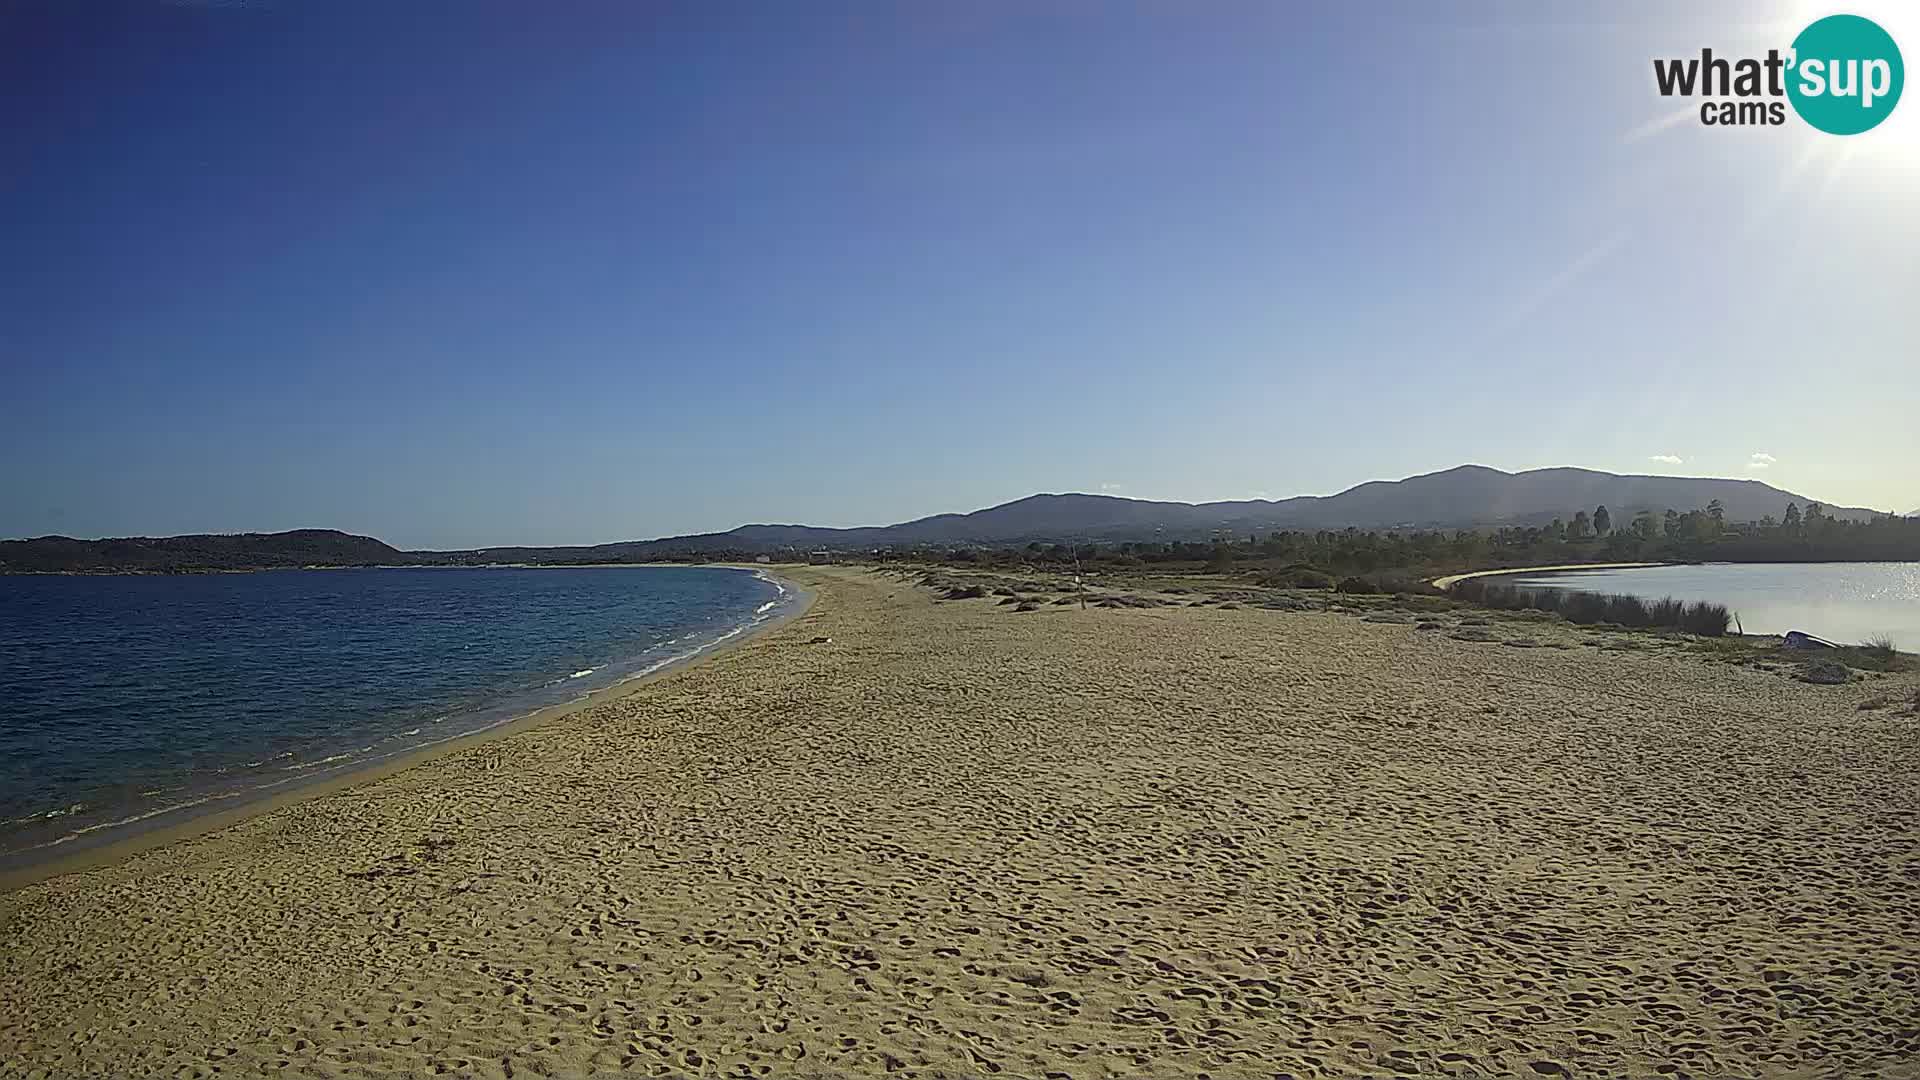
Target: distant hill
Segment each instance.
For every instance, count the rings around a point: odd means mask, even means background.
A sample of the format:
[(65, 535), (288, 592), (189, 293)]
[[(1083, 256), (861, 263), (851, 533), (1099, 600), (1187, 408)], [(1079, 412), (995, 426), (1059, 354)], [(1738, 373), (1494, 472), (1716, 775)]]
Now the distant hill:
[(378, 540), (333, 530), (312, 529), (275, 533), (188, 535), (162, 538), (120, 538), (82, 540), (59, 536), (0, 541), (0, 572), (169, 572), (389, 564), (411, 562), (412, 557)]
[[(229, 569), (316, 565), (634, 562), (672, 556), (793, 551), (819, 547), (849, 550), (899, 546), (1081, 541), (1181, 540), (1282, 530), (1433, 528), (1541, 524), (1606, 504), (1614, 521), (1624, 525), (1639, 511), (1692, 510), (1720, 500), (1730, 522), (1783, 517), (1789, 501), (1805, 506), (1812, 500), (1754, 480), (1624, 475), (1574, 468), (1552, 468), (1510, 473), (1474, 464), (1400, 480), (1363, 483), (1334, 495), (1190, 504), (1083, 494), (1039, 494), (969, 513), (937, 515), (888, 526), (838, 528), (754, 523), (723, 532), (575, 547), (506, 547), (440, 552), (402, 552), (374, 539), (322, 529), (284, 533), (85, 541), (59, 537), (0, 542), (0, 571)], [(1865, 519), (1880, 515), (1861, 508), (1825, 507), (1835, 517)]]
[[(1606, 504), (1615, 520), (1627, 521), (1637, 511), (1691, 510), (1720, 500), (1729, 521), (1758, 520), (1765, 516), (1781, 517), (1789, 501), (1805, 506), (1812, 500), (1751, 479), (1691, 478), (1610, 473), (1570, 467), (1549, 468), (1510, 473), (1474, 464), (1401, 480), (1368, 482), (1326, 498), (1302, 497), (1269, 504), (1278, 513), (1315, 528), (1351, 524), (1363, 527), (1412, 526), (1454, 527), (1481, 524), (1535, 524)], [(1825, 507), (1832, 516), (1864, 520), (1879, 515), (1863, 508)]]
[[(1639, 511), (1692, 510), (1719, 499), (1729, 521), (1781, 518), (1789, 501), (1806, 506), (1814, 500), (1753, 480), (1624, 475), (1574, 468), (1554, 468), (1512, 473), (1473, 464), (1402, 480), (1368, 482), (1334, 495), (1192, 504), (1084, 494), (1039, 494), (970, 513), (937, 515), (888, 526), (837, 528), (766, 524), (745, 525), (729, 531), (575, 548), (499, 548), (428, 556), (448, 561), (552, 562), (629, 561), (690, 553), (790, 551), (815, 547), (854, 549), (895, 546), (1073, 541), (1167, 540), (1204, 538), (1214, 534), (1347, 528), (1460, 528), (1486, 525), (1541, 524), (1604, 504), (1622, 525)], [(1866, 520), (1878, 512), (1859, 508), (1825, 507), (1832, 516)]]

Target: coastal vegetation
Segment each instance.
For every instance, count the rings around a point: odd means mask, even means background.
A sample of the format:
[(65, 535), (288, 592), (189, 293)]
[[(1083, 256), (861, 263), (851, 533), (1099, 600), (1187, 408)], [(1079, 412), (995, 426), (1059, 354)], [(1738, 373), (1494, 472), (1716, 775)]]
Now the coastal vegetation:
[(1889, 639), (1814, 649), (1794, 648), (1777, 636), (1738, 634), (1738, 623), (1725, 605), (1505, 586), (1494, 579), (1466, 579), (1445, 592), (1423, 585), (1404, 591), (1298, 587), (1282, 574), (1254, 582), (1199, 570), (1152, 569), (1123, 573), (1055, 571), (1036, 567), (946, 567), (900, 562), (874, 569), (927, 589), (938, 599), (951, 602), (991, 599), (1017, 613), (1070, 604), (1097, 609), (1180, 607), (1342, 614), (1368, 622), (1408, 624), (1416, 631), (1439, 631), (1456, 640), (1522, 647), (1566, 648), (1583, 646), (1604, 651), (1652, 651), (1751, 668), (1804, 682), (1835, 685), (1920, 671), (1920, 657), (1898, 651)]
[(860, 561), (916, 561), (992, 567), (1093, 565), (1107, 571), (1180, 569), (1261, 579), (1280, 577), (1296, 587), (1333, 587), (1354, 576), (1390, 591), (1406, 591), (1423, 578), (1468, 571), (1589, 562), (1679, 562), (1920, 561), (1920, 518), (1830, 513), (1818, 503), (1786, 500), (1780, 514), (1737, 523), (1717, 499), (1692, 510), (1596, 507), (1575, 509), (1539, 524), (1508, 524), (1456, 529), (1421, 528), (1217, 529), (1179, 537), (1147, 519), (1128, 527), (1027, 522), (1016, 527), (1017, 540), (891, 538), (904, 525), (875, 530), (825, 530), (796, 526), (747, 526), (730, 533), (575, 547), (520, 547), (437, 551), (397, 549), (376, 539), (330, 530), (89, 540), (57, 536), (0, 541), (0, 573), (178, 573), (309, 567), (530, 565), (557, 566), (667, 562), (802, 560), (817, 550)]
[[(1100, 545), (1031, 542), (1017, 547), (949, 549), (938, 561), (984, 569), (1082, 570), (1116, 582), (1187, 574), (1273, 589), (1330, 590), (1341, 595), (1388, 594), (1404, 597), (1436, 594), (1430, 581), (1444, 575), (1521, 567), (1621, 562), (1726, 562), (1920, 560), (1920, 520), (1888, 517), (1863, 522), (1829, 515), (1818, 503), (1787, 502), (1781, 515), (1752, 522), (1730, 522), (1718, 502), (1688, 511), (1615, 513), (1603, 505), (1537, 526), (1509, 526), (1480, 530), (1317, 530), (1215, 538), (1210, 542), (1128, 542)], [(1467, 578), (1453, 584), (1449, 598), (1497, 611), (1547, 613), (1573, 624), (1673, 630), (1715, 639), (1739, 630), (1737, 616), (1725, 605), (1508, 585), (1495, 578)], [(1874, 670), (1899, 653), (1884, 639), (1833, 653), (1826, 660), (1853, 669)]]
[(155, 538), (140, 537), (82, 540), (57, 535), (26, 540), (0, 540), (0, 573), (163, 573), (240, 571), (318, 566), (335, 567), (407, 564), (415, 561), (415, 553), (403, 552), (374, 538), (325, 529), (305, 529), (276, 533), (204, 534)]
[(1294, 588), (1330, 587), (1357, 576), (1386, 591), (1413, 591), (1422, 580), (1447, 574), (1533, 566), (1612, 562), (1689, 562), (1920, 561), (1920, 519), (1886, 516), (1863, 522), (1827, 514), (1818, 503), (1787, 502), (1780, 515), (1749, 522), (1730, 522), (1718, 502), (1683, 512), (1672, 509), (1615, 514), (1604, 504), (1538, 525), (1448, 530), (1325, 530), (1218, 536), (1206, 541), (1124, 541), (1099, 544), (1035, 541), (1020, 545), (955, 545), (941, 551), (878, 552), (882, 556), (929, 559), (953, 564), (1004, 567), (1026, 564), (1056, 567), (1077, 564), (1113, 571), (1144, 569), (1228, 574)]
[(1610, 623), (1632, 628), (1669, 627), (1704, 636), (1721, 637), (1732, 628), (1733, 614), (1725, 605), (1705, 602), (1687, 603), (1672, 599), (1648, 600), (1631, 596), (1601, 594), (1583, 591), (1506, 586), (1480, 577), (1457, 582), (1450, 591), (1453, 595), (1485, 607), (1512, 610), (1537, 610), (1557, 613), (1572, 623), (1583, 625)]

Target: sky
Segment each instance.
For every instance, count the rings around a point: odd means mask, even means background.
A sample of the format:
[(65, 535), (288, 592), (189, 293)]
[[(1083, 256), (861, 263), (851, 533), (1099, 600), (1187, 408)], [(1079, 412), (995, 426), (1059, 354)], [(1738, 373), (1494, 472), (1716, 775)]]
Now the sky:
[[(1193, 501), (1317, 494), (1467, 463), (1757, 478), (1825, 502), (1907, 512), (1920, 504), (1920, 99), (1863, 136), (1826, 136), (1791, 115), (1782, 127), (1710, 128), (1653, 85), (1654, 57), (1763, 54), (1830, 9), (1789, 2), (1686, 8), (1663, 4), (1327, 5), (1264, 3), (671, 4), (622, 2), (11, 2), (0, 6), (0, 537), (154, 535), (331, 526), (413, 547), (588, 543), (726, 529), (742, 523), (883, 524), (1061, 490)], [(1920, 59), (1920, 5), (1861, 3), (1847, 9), (1876, 19)]]

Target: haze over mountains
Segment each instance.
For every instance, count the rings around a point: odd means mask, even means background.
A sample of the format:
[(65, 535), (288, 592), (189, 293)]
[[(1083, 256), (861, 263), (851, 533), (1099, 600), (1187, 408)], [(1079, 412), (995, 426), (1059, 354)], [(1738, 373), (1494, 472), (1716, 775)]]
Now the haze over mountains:
[[(1367, 482), (1333, 495), (1191, 504), (1083, 494), (1040, 494), (966, 514), (942, 514), (889, 526), (834, 528), (753, 523), (724, 532), (587, 546), (486, 548), (467, 551), (402, 551), (374, 539), (319, 528), (282, 533), (81, 540), (61, 537), (0, 541), (0, 571), (74, 571), (267, 568), (306, 566), (617, 562), (700, 554), (771, 553), (824, 547), (842, 550), (933, 545), (1079, 541), (1184, 540), (1282, 530), (1432, 528), (1541, 524), (1606, 504), (1614, 521), (1624, 524), (1638, 511), (1692, 510), (1718, 499), (1730, 522), (1782, 517), (1789, 501), (1805, 506), (1812, 500), (1754, 480), (1623, 475), (1576, 468), (1548, 468), (1515, 473), (1468, 465), (1402, 480)], [(1879, 516), (1879, 511), (1827, 506), (1829, 515), (1859, 520)]]

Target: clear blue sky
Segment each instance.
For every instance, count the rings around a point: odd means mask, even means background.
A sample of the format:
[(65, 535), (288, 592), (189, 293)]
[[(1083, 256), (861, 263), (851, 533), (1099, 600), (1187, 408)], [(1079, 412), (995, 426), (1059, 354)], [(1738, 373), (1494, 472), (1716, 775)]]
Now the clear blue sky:
[[(1874, 132), (1844, 140), (1803, 126), (1710, 130), (1654, 93), (1651, 58), (1784, 46), (1821, 8), (1425, 4), (1314, 15), (1295, 4), (741, 4), (390, 2), (11, 3), (0, 22), (0, 536), (89, 536), (334, 526), (413, 546), (591, 542), (727, 528), (746, 521), (878, 524), (1061, 489), (1192, 500), (1317, 493), (1467, 462), (1758, 477), (1828, 501), (1908, 511), (1920, 501), (1920, 91)], [(1880, 20), (1920, 65), (1920, 21), (1909, 4), (1855, 5)]]

